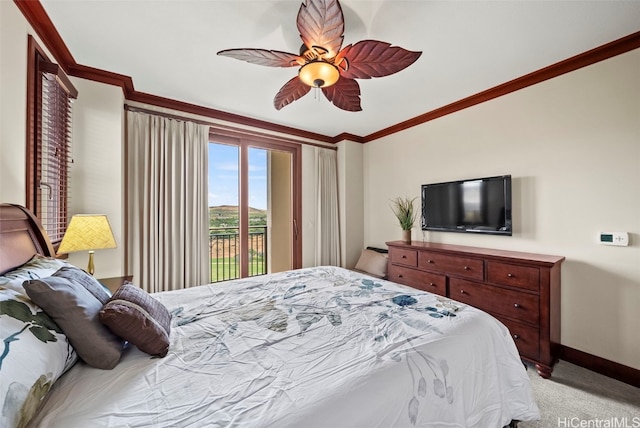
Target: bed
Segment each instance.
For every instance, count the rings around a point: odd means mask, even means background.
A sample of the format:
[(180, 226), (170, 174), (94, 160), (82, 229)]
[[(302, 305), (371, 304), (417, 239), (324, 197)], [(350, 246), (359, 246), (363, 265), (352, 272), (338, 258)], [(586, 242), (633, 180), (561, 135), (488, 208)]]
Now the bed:
[[(422, 291), (336, 267), (319, 266), (152, 295), (171, 315), (168, 353), (162, 358), (148, 354), (127, 343), (116, 366), (110, 370), (97, 369), (72, 356), (74, 351), (60, 334), (56, 343), (66, 354), (52, 371), (61, 372), (56, 380), (46, 376), (41, 393), (12, 417), (5, 395), (1, 426), (66, 427), (312, 427), (501, 427), (540, 418), (526, 372), (506, 327), (483, 311)], [(19, 206), (1, 205), (0, 210), (0, 275), (7, 277), (32, 261), (34, 254), (52, 256), (51, 246), (30, 214)], [(18, 296), (20, 288), (1, 285), (0, 292), (28, 303), (28, 296)], [(0, 377), (7, 387), (11, 373), (6, 363), (0, 367)], [(11, 341), (10, 357), (31, 335), (22, 335), (23, 341)], [(32, 351), (26, 366), (39, 359)], [(4, 348), (9, 331), (3, 327)], [(0, 322), (11, 318), (0, 311)], [(12, 393), (13, 407), (20, 396)], [(32, 314), (40, 310), (29, 302)], [(64, 263), (46, 258), (46, 263)]]

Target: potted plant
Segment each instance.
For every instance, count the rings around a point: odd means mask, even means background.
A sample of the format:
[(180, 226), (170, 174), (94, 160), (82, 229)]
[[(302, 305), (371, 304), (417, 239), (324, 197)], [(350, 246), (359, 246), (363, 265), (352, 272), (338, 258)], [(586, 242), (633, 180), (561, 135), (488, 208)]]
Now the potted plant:
[(411, 230), (413, 227), (417, 214), (414, 208), (413, 204), (416, 198), (402, 197), (398, 197), (394, 199), (393, 198), (391, 207), (395, 215), (398, 220), (403, 231), (403, 242), (407, 243), (411, 243)]

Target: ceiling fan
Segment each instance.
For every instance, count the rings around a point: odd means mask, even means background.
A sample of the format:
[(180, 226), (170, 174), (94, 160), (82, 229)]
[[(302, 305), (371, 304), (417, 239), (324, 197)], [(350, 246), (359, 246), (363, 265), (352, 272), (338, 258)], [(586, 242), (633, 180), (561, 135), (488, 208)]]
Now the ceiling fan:
[(388, 76), (404, 69), (416, 61), (422, 52), (409, 51), (386, 42), (371, 40), (364, 40), (347, 46), (341, 49), (344, 37), (344, 19), (339, 0), (306, 0), (300, 7), (297, 18), (297, 27), (303, 42), (299, 55), (275, 50), (246, 48), (222, 50), (216, 54), (260, 65), (275, 67), (299, 67), (298, 75), (290, 80), (279, 90), (274, 99), (274, 106), (278, 110), (307, 94), (313, 88), (320, 88), (327, 99), (339, 108), (348, 111), (361, 111), (360, 96), (360, 87), (355, 79), (365, 79)]

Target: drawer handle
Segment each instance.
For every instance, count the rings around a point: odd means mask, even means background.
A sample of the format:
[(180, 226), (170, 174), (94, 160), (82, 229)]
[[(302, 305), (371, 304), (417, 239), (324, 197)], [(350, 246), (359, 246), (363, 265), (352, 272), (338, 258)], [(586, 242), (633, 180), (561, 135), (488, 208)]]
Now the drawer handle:
[(404, 255), (403, 254), (401, 258), (403, 259), (406, 259), (406, 256)]
[(520, 336), (516, 334), (515, 335), (514, 333), (513, 338), (516, 340), (520, 339)]
[(433, 262), (433, 260), (429, 259), (428, 258), (427, 263), (428, 263), (432, 264)]
[(520, 308), (521, 306), (517, 303), (515, 303), (514, 306), (514, 308)]
[(432, 282), (428, 285), (432, 286), (436, 286), (436, 284)]
[(398, 278), (403, 278), (403, 275), (402, 274), (398, 274)]
[(464, 290), (460, 290), (461, 295), (462, 294), (465, 294), (465, 291)]
[(464, 266), (464, 270), (469, 270), (470, 268), (468, 266)]
[(514, 275), (512, 273), (508, 273), (507, 276), (507, 277), (512, 278)]

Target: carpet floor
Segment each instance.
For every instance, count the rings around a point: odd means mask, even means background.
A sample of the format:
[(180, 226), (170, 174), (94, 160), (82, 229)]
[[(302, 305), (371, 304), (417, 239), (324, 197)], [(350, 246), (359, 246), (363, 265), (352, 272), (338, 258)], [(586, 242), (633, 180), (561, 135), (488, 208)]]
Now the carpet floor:
[(541, 413), (541, 420), (534, 422), (520, 422), (517, 428), (614, 428), (640, 428), (640, 389), (630, 385), (607, 377), (564, 361), (559, 361), (555, 367), (551, 379), (544, 379), (539, 376), (533, 366), (528, 366), (527, 371), (531, 381), (534, 395)]

